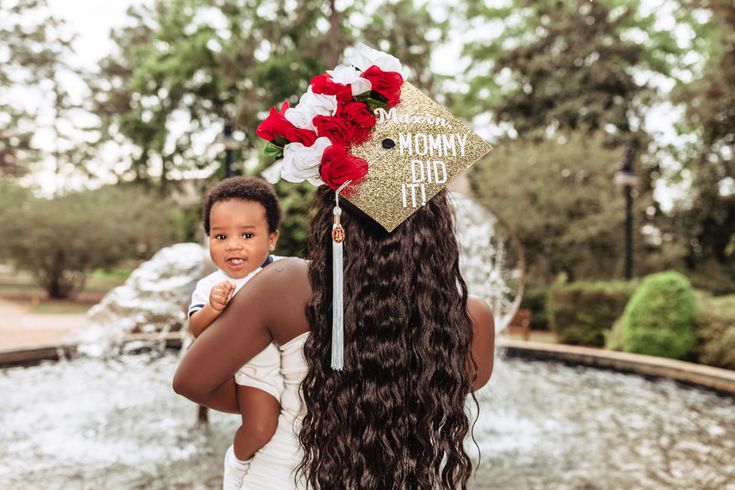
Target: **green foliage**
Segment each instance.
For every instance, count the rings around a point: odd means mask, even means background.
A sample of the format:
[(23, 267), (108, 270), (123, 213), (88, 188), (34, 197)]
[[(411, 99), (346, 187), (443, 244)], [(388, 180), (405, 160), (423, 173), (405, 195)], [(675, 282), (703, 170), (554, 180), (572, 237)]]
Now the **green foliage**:
[(170, 219), (176, 242), (200, 242), (203, 233), (201, 223), (201, 204), (191, 205), (184, 205), (176, 203), (171, 208), (169, 212)]
[(710, 297), (703, 298), (699, 318), (701, 328), (699, 333), (698, 360), (701, 363), (729, 369), (735, 369), (735, 295), (714, 298)]
[[(428, 68), (430, 44), (444, 39), (447, 23), (433, 21), (427, 5), (418, 5), (412, 1), (387, 2), (372, 11), (363, 0), (338, 6), (313, 0), (292, 3), (281, 0), (180, 0), (159, 1), (129, 9), (129, 25), (112, 33), (117, 49), (101, 63), (101, 78), (91, 84), (95, 95), (95, 111), (102, 121), (101, 132), (105, 138), (129, 141), (139, 150), (130, 154), (124, 178), (155, 182), (150, 170), (163, 165), (162, 186), (178, 172), (199, 169), (215, 170), (217, 157), (216, 144), (204, 149), (194, 142), (212, 141), (213, 128), (221, 127), (226, 117), (231, 116), (242, 143), (242, 158), (246, 160), (266, 144), (255, 137), (255, 130), (270, 106), (288, 99), (293, 105), (305, 90), (310, 79), (324, 70), (336, 65), (343, 49), (361, 39), (395, 54), (414, 71), (418, 86), (431, 89), (433, 78)], [(170, 131), (182, 118), (189, 121), (178, 134)], [(270, 154), (277, 155), (277, 148), (268, 147)]]
[(656, 26), (655, 12), (645, 15), (640, 12), (640, 1), (605, 0), (601, 1), (574, 0), (564, 2), (553, 0), (535, 1), (517, 0), (498, 8), (491, 2), (473, 0), (466, 3), (467, 16), (472, 20), (494, 26), (499, 33), (488, 42), (487, 36), (465, 45), (464, 50), (472, 61), (467, 70), (470, 88), (458, 107), (468, 116), (479, 114), (492, 107), (495, 120), (508, 123), (521, 135), (548, 128), (597, 130), (612, 126), (622, 133), (632, 133), (631, 118), (654, 92), (634, 78), (634, 72), (645, 70), (669, 77), (687, 52), (679, 47), (670, 30)]
[(733, 164), (733, 150), (735, 146), (735, 4), (730, 0), (692, 0), (686, 2), (711, 9), (712, 15), (702, 27), (706, 39), (715, 42), (718, 47), (705, 69), (702, 77), (687, 85), (679, 87), (674, 100), (686, 106), (686, 120), (679, 126), (679, 130), (691, 143), (676, 155), (691, 182), (691, 189), (687, 199), (676, 212), (673, 231), (687, 247), (687, 264), (690, 270), (712, 270), (713, 262), (721, 268), (716, 275), (724, 275), (723, 281), (731, 286), (723, 290), (730, 292), (735, 291), (735, 232), (735, 168)]
[(635, 284), (627, 282), (582, 282), (568, 283), (560, 280), (555, 282), (549, 290), (546, 308), (550, 326), (562, 343), (587, 345), (600, 347), (604, 345), (606, 336), (615, 321), (623, 313), (625, 306), (635, 290)]
[(621, 329), (621, 340), (623, 351), (679, 359), (687, 358), (692, 352), (696, 344), (697, 333), (695, 321), (695, 315), (697, 311), (697, 299), (687, 278), (678, 272), (669, 271), (655, 274), (646, 277), (629, 302), (624, 311)]
[[(74, 38), (64, 20), (54, 16), (46, 0), (0, 0), (0, 38), (3, 42), (0, 46), (0, 138), (0, 176), (5, 175), (17, 176), (27, 172), (45, 156), (51, 157), (58, 174), (66, 164), (77, 165), (89, 150), (89, 146), (80, 141), (79, 134), (86, 129), (75, 120), (71, 126), (65, 123), (77, 116), (81, 108), (79, 101), (72, 100), (67, 83), (71, 78), (82, 84), (81, 70), (70, 65), (67, 60), (73, 55), (72, 42)], [(40, 146), (35, 135), (43, 129), (45, 146)]]
[(308, 252), (307, 247), (309, 228), (309, 208), (314, 192), (314, 187), (307, 183), (295, 184), (280, 181), (275, 187), (280, 200), (283, 216), (280, 236), (276, 251), (277, 255), (288, 256), (306, 257)]
[(715, 296), (721, 296), (735, 293), (735, 260), (727, 260), (723, 263), (712, 257), (705, 259), (703, 257), (695, 261), (695, 266), (686, 270), (686, 274), (695, 288), (705, 290)]
[[(612, 180), (622, 158), (622, 151), (606, 147), (603, 135), (590, 135), (574, 134), (566, 140), (559, 139), (531, 142), (523, 140), (509, 141), (497, 147), (486, 160), (477, 164), (472, 171), (470, 180), (475, 194), (482, 203), (499, 214), (513, 226), (525, 249), (529, 274), (536, 282), (548, 284), (560, 273), (566, 273), (571, 280), (590, 279), (605, 279), (622, 275), (624, 224), (625, 215), (623, 194)], [(636, 200), (635, 229), (640, 230), (646, 219), (644, 211), (652, 197), (642, 190)], [(639, 245), (644, 242), (639, 234), (634, 238)]]
[(93, 269), (111, 267), (126, 258), (147, 258), (164, 245), (171, 243), (174, 234), (170, 221), (170, 202), (136, 188), (109, 187), (98, 190), (71, 194), (50, 200), (34, 198), (28, 193), (22, 194), (22, 199), (12, 203), (0, 217), (0, 252), (18, 268), (29, 271), (52, 298), (65, 298), (83, 288), (87, 276)]
[(547, 287), (540, 284), (527, 283), (521, 303), (520, 308), (529, 310), (531, 313), (531, 328), (535, 330), (548, 330), (549, 326), (546, 314)]

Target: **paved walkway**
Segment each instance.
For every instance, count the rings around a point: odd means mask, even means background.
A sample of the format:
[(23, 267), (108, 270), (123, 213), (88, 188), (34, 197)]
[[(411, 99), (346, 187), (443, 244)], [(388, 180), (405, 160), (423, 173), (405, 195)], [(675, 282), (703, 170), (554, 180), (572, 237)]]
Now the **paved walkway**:
[(47, 313), (32, 313), (28, 307), (21, 303), (0, 298), (0, 350), (6, 350), (52, 344), (63, 342), (68, 335), (83, 328), (86, 320), (85, 314), (75, 313), (65, 314)]

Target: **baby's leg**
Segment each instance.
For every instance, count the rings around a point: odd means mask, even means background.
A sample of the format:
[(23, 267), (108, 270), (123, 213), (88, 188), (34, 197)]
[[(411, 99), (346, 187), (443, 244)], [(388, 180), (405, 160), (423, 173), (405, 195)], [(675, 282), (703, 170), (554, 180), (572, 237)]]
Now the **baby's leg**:
[(265, 445), (273, 436), (276, 430), (280, 411), (280, 405), (278, 400), (266, 392), (254, 387), (238, 385), (237, 390), (239, 404), (242, 417), (242, 424), (236, 432), (234, 440), (234, 453), (237, 458), (244, 461), (250, 459), (256, 451)]

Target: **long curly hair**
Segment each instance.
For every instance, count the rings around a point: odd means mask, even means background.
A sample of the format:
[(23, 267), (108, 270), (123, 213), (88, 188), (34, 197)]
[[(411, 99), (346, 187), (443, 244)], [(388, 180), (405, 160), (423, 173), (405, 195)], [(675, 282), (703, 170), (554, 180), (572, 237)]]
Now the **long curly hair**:
[(313, 489), (465, 489), (473, 467), (462, 443), (470, 430), (465, 404), (477, 367), (471, 357), (472, 325), (467, 311), (468, 291), (459, 271), (459, 251), (447, 192), (442, 191), (390, 233), (345, 201), (341, 221), (345, 230), (344, 255), (344, 313), (345, 367), (341, 372), (330, 369), (332, 306), (332, 285), (331, 229), (334, 192), (324, 185), (317, 190), (312, 206), (309, 277), (313, 292), (306, 311), (312, 332), (303, 349), (309, 369), (302, 386), (306, 412), (298, 438), (305, 452), (299, 470)]

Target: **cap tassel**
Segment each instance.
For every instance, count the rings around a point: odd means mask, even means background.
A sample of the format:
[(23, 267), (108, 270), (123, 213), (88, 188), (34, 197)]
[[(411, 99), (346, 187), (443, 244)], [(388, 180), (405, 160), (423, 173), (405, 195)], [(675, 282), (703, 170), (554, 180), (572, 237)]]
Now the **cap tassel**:
[(339, 205), (339, 194), (351, 181), (346, 181), (336, 190), (335, 197), (335, 207), (333, 211), (333, 215), (334, 219), (332, 229), (332, 250), (333, 296), (332, 309), (333, 313), (332, 326), (331, 369), (342, 371), (344, 364), (344, 304), (343, 293), (344, 289), (343, 280), (343, 243), (345, 235), (340, 219), (342, 211)]

